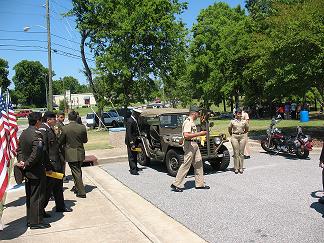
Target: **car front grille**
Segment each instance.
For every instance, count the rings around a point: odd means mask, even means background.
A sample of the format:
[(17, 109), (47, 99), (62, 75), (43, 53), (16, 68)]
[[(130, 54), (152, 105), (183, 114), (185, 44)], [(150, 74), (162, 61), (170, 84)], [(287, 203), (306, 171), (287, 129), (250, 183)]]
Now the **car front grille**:
[[(207, 147), (207, 143), (206, 141), (203, 147), (199, 142), (199, 148), (202, 156), (207, 156), (208, 154)], [(215, 151), (215, 147), (214, 140), (212, 139), (210, 139), (210, 154), (213, 154)]]

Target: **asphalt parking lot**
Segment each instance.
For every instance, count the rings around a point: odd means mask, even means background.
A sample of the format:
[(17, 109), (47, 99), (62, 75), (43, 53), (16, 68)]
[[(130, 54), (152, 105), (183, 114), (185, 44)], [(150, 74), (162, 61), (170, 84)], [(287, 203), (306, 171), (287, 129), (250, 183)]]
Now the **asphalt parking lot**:
[[(318, 165), (319, 152), (310, 154), (310, 159), (302, 160), (279, 155), (275, 156), (269, 155), (260, 151), (254, 151), (251, 158), (244, 163), (246, 169), (243, 175), (237, 175), (230, 171), (216, 173), (212, 171), (210, 166), (205, 166), (205, 182), (211, 186), (211, 190), (195, 190), (194, 185), (194, 178), (192, 174), (188, 175), (184, 186), (186, 190), (181, 193), (172, 192), (169, 188), (174, 179), (167, 175), (164, 167), (157, 162), (153, 162), (151, 166), (143, 169), (139, 176), (131, 176), (128, 171), (128, 165), (126, 161), (102, 165), (103, 169), (134, 191), (175, 219), (183, 224), (209, 242), (323, 242), (324, 234), (324, 206), (317, 202), (322, 190), (321, 179), (321, 171)], [(234, 167), (231, 160), (230, 168)]]

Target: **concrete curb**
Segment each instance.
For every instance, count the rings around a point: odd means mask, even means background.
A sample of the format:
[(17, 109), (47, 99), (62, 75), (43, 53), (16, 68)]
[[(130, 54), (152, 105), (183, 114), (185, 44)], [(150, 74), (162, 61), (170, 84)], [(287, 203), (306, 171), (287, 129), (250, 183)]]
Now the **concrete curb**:
[(206, 242), (196, 234), (181, 224), (170, 217), (123, 184), (114, 178), (98, 166), (94, 167), (89, 167), (84, 169), (84, 174), (98, 189), (122, 214), (128, 219), (152, 242), (177, 242), (181, 243), (194, 242)]

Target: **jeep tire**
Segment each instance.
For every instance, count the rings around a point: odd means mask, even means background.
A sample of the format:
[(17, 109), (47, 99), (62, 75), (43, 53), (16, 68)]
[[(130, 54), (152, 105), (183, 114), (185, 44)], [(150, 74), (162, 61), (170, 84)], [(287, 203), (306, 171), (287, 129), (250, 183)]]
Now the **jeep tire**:
[(140, 165), (145, 166), (149, 165), (150, 163), (150, 159), (146, 154), (144, 149), (144, 145), (141, 143), (138, 146), (141, 150), (142, 151), (137, 154), (137, 161)]
[(184, 161), (184, 152), (179, 149), (171, 149), (167, 152), (165, 161), (167, 170), (169, 175), (175, 177), (177, 174), (178, 170), (180, 166)]
[(214, 170), (221, 171), (225, 171), (229, 165), (230, 161), (230, 154), (226, 146), (222, 145), (218, 152), (223, 154), (223, 157), (219, 158), (215, 158), (215, 159), (209, 161), (211, 166), (212, 166)]

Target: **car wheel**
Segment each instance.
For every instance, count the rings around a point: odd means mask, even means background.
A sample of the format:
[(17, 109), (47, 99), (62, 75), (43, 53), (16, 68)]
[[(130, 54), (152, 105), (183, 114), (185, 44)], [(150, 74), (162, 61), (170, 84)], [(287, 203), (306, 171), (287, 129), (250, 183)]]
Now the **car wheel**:
[(178, 149), (170, 149), (167, 153), (165, 161), (168, 173), (170, 175), (174, 177), (177, 175), (178, 170), (180, 166), (184, 161), (184, 152)]
[(114, 128), (118, 127), (118, 124), (115, 120), (114, 122), (113, 120), (112, 125)]
[(137, 161), (140, 165), (145, 166), (149, 165), (150, 163), (150, 159), (146, 154), (144, 149), (144, 145), (140, 143), (138, 147), (141, 149), (141, 153), (140, 151), (137, 155)]
[(214, 159), (210, 161), (210, 163), (214, 170), (220, 171), (224, 171), (228, 168), (230, 161), (230, 154), (226, 146), (222, 145), (223, 146), (219, 149), (219, 153), (224, 155), (222, 156), (224, 157)]

